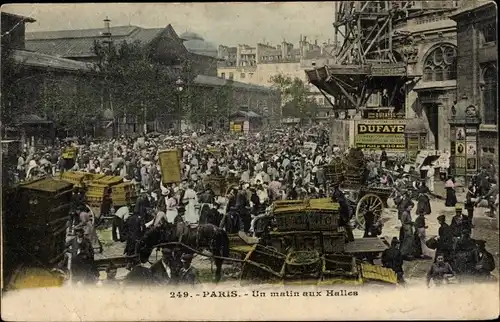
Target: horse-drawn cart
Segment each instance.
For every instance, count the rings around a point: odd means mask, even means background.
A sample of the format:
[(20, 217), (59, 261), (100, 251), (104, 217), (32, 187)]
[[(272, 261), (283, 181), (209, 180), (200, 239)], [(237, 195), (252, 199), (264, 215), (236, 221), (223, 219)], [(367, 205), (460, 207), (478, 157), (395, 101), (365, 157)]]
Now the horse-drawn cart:
[(344, 229), (338, 225), (339, 213), (339, 205), (326, 198), (320, 199), (285, 201), (276, 202), (270, 215), (274, 222), (274, 227), (269, 233), (262, 236), (260, 243), (252, 246), (244, 258), (240, 279), (243, 285), (250, 284), (269, 283), (281, 285), (322, 285), (345, 284), (358, 285), (373, 281), (377, 281), (390, 284), (397, 284), (396, 274), (391, 270), (383, 267), (367, 264), (358, 259), (364, 257), (359, 255), (365, 253), (381, 253), (387, 248), (386, 243), (377, 238), (363, 239), (347, 243)]
[(364, 216), (367, 211), (371, 211), (375, 216), (375, 221), (381, 217), (383, 209), (387, 207), (387, 201), (391, 195), (393, 189), (389, 186), (386, 186), (375, 183), (367, 183), (366, 162), (362, 151), (352, 148), (347, 156), (335, 158), (329, 165), (324, 166), (326, 179), (332, 184), (337, 184), (341, 185), (352, 208), (357, 227), (364, 230)]

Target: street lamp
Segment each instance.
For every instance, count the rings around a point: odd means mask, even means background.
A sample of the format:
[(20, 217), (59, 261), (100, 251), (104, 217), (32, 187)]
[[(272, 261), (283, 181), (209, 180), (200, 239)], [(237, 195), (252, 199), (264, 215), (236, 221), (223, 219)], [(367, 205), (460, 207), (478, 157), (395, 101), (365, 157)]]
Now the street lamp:
[(184, 87), (183, 88), (184, 82), (180, 77), (179, 77), (175, 83), (176, 84), (176, 88), (178, 100), (177, 112), (178, 116), (178, 126), (179, 136), (181, 133), (181, 119), (182, 115), (181, 102), (181, 92), (183, 91)]

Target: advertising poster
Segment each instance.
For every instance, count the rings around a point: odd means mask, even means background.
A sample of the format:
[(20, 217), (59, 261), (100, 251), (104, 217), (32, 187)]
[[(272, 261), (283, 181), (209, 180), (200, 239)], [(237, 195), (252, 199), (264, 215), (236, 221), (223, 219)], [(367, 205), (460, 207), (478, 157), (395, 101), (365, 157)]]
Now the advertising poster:
[(476, 142), (468, 142), (467, 145), (467, 171), (476, 171), (477, 169), (477, 147)]
[(367, 149), (380, 149), (384, 148), (388, 151), (397, 152), (401, 152), (405, 150), (405, 140), (404, 136), (406, 120), (390, 119), (385, 119), (383, 120), (361, 120), (356, 123), (355, 130), (355, 143), (356, 147)]
[(465, 130), (466, 129), (462, 127), (458, 127), (456, 130), (456, 135), (455, 139), (458, 141), (465, 140), (466, 135)]
[(465, 146), (465, 142), (456, 142), (455, 145), (455, 154), (458, 156), (465, 156), (466, 149)]

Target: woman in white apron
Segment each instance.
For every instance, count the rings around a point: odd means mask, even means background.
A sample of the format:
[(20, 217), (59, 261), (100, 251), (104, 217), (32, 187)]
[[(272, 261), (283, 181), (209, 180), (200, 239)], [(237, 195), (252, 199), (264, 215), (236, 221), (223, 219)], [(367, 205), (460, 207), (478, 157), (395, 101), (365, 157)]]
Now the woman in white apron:
[(174, 196), (173, 192), (169, 191), (168, 196), (166, 202), (166, 218), (168, 223), (174, 223), (174, 220), (178, 213), (177, 212), (177, 201), (175, 197)]
[(198, 222), (198, 215), (196, 210), (197, 198), (196, 192), (193, 190), (193, 186), (191, 183), (188, 188), (185, 192), (183, 200), (184, 203), (187, 203), (185, 213), (185, 219), (184, 217), (185, 222), (190, 223), (194, 223)]

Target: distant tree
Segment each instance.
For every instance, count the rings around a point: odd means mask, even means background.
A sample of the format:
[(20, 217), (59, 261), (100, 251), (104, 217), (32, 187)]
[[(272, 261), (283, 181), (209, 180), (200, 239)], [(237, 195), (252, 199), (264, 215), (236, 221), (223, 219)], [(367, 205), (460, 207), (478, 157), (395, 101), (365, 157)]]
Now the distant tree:
[(104, 45), (98, 42), (94, 42), (94, 50), (98, 58), (96, 66), (96, 70), (102, 75), (102, 86), (107, 100), (117, 116), (130, 115), (143, 116), (145, 108), (150, 119), (159, 114), (176, 113), (177, 94), (175, 90), (175, 75), (169, 66), (163, 65), (156, 60), (150, 48), (138, 42), (130, 43), (124, 42), (117, 44)]
[(15, 60), (11, 49), (2, 47), (2, 73), (1, 77), (2, 83), (2, 124), (13, 124), (21, 115), (35, 114), (54, 122), (56, 127), (82, 128), (83, 124), (89, 124), (94, 120), (100, 104), (100, 93), (98, 85), (95, 81), (95, 75), (90, 74), (86, 71), (58, 71), (46, 69), (35, 69)]
[(270, 81), (272, 83), (272, 87), (280, 92), (283, 105), (282, 112), (282, 116), (287, 117), (294, 117), (302, 119), (314, 117), (315, 113), (315, 105), (306, 86), (302, 80), (298, 78), (293, 78), (280, 74), (271, 76)]

